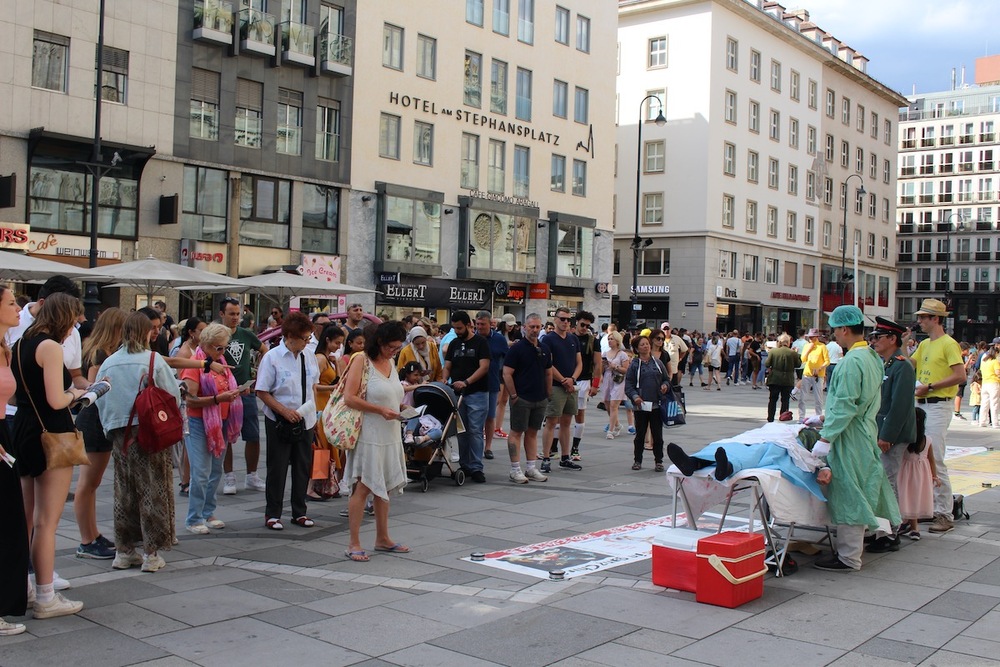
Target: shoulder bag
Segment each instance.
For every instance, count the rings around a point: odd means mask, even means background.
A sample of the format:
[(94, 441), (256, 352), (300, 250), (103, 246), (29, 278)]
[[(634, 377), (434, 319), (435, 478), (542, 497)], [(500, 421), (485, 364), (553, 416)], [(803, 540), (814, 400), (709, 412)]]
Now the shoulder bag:
[(19, 369), (21, 380), (35, 413), (42, 428), (41, 443), (46, 459), (46, 469), (53, 469), (71, 467), (78, 465), (89, 465), (90, 461), (86, 453), (84, 442), (81, 432), (75, 428), (69, 432), (51, 432), (47, 430), (24, 378), (23, 369), (23, 360), (20, 356), (20, 341), (18, 341)]
[(363, 416), (362, 411), (347, 407), (343, 399), (343, 393), (346, 382), (345, 378), (350, 367), (359, 356), (363, 357), (361, 362), (365, 364), (359, 390), (359, 397), (365, 398), (370, 371), (368, 362), (364, 357), (364, 353), (357, 353), (349, 362), (343, 378), (339, 381), (331, 394), (322, 416), (322, 425), (329, 445), (334, 448), (349, 451), (355, 449), (360, 433)]

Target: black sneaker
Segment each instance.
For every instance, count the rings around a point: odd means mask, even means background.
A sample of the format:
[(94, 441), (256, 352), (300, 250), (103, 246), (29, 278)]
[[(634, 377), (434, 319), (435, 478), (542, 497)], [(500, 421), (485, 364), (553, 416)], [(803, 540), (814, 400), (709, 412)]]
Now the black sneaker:
[[(561, 468), (571, 470), (582, 470), (582, 466), (568, 459), (564, 459), (560, 461), (559, 466)], [(545, 470), (542, 471), (545, 472)]]
[(837, 572), (852, 572), (853, 568), (843, 563), (835, 554), (827, 558), (818, 560), (812, 564), (814, 568), (826, 571)]
[(900, 538), (897, 536), (883, 536), (876, 539), (866, 547), (866, 551), (870, 553), (885, 553), (898, 551), (900, 547)]
[(115, 558), (116, 552), (114, 548), (109, 548), (96, 539), (88, 544), (79, 544), (76, 551), (76, 558), (85, 558), (101, 560), (107, 560)]
[(470, 473), (469, 476), (474, 482), (479, 483), (486, 483), (486, 478), (484, 472), (481, 470), (475, 470)]
[(484, 452), (484, 459), (490, 460), (494, 460), (494, 455), (492, 451), (488, 450)]
[(549, 458), (545, 458), (542, 463), (540, 467), (541, 472), (546, 474), (551, 472), (551, 466)]

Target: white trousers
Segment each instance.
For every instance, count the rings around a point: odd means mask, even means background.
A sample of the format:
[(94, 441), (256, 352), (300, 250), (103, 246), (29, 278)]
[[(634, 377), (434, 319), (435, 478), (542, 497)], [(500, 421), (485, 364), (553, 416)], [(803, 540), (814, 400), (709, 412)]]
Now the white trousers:
[(866, 527), (862, 525), (837, 525), (837, 534), (836, 538), (837, 554), (840, 561), (856, 570), (861, 569), (864, 537)]
[(1000, 384), (994, 383), (982, 383), (980, 415), (978, 425), (982, 427), (992, 426), (992, 428), (996, 429), (1000, 428)]
[(932, 442), (932, 451), (938, 477), (942, 483), (934, 489), (934, 515), (940, 514), (951, 515), (953, 505), (952, 488), (948, 471), (944, 461), (946, 449), (946, 435), (954, 414), (953, 401), (949, 399), (935, 403), (925, 403), (917, 405), (926, 412), (925, 432), (926, 436)]
[(807, 401), (812, 398), (814, 405), (815, 415), (819, 416), (823, 414), (824, 403), (823, 386), (823, 378), (808, 376), (803, 376), (799, 396), (799, 417), (804, 419), (807, 408)]

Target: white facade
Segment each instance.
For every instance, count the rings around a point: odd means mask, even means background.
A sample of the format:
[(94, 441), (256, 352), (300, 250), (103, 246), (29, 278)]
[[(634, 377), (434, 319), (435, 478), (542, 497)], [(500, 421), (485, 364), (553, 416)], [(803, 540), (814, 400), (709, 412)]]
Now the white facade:
[[(643, 117), (638, 237), (653, 241), (644, 253), (639, 272), (639, 321), (670, 321), (673, 326), (704, 331), (732, 329), (772, 332), (825, 324), (822, 313), (841, 303), (839, 234), (844, 217), (839, 192), (849, 176), (852, 201), (847, 218), (847, 273), (852, 274), (854, 234), (861, 234), (859, 266), (868, 315), (891, 315), (891, 275), (882, 254), (894, 246), (894, 172), (895, 146), (895, 112), (900, 98), (862, 72), (867, 62), (811, 24), (806, 13), (789, 14), (778, 4), (731, 1), (648, 0), (620, 3), (616, 238), (619, 317), (627, 324), (632, 280), (632, 240), (635, 235), (636, 122)], [(638, 107), (645, 95), (665, 93), (665, 126), (653, 124), (658, 105)], [(860, 215), (853, 205), (853, 193), (862, 180), (867, 191)], [(815, 150), (824, 153), (828, 139), (833, 145), (832, 159), (815, 161)], [(834, 97), (833, 119), (826, 115), (826, 90)], [(831, 179), (831, 201), (825, 202), (826, 178)], [(875, 235), (874, 255), (868, 255), (870, 235)], [(870, 216), (869, 196), (875, 195), (874, 217)], [(847, 150), (847, 166), (842, 166), (841, 150)], [(656, 206), (662, 194), (662, 217)], [(877, 133), (870, 130), (876, 115)]]

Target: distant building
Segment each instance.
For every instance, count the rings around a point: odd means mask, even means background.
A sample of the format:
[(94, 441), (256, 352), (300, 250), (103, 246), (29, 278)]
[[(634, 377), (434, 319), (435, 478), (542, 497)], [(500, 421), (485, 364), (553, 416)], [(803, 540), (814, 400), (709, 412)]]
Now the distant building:
[[(773, 331), (826, 325), (826, 313), (856, 295), (868, 315), (893, 315), (891, 249), (894, 244), (896, 117), (903, 98), (867, 74), (868, 59), (809, 21), (808, 11), (787, 11), (779, 3), (738, 0), (620, 0), (619, 7), (618, 147), (616, 177), (615, 277), (618, 321), (629, 322), (636, 215), (636, 167), (641, 165), (638, 237), (652, 243), (639, 253), (637, 319), (706, 331), (731, 329)], [(642, 153), (637, 155), (637, 120), (642, 119)], [(661, 103), (666, 125), (654, 124)], [(845, 207), (847, 212), (846, 250), (842, 244)], [(855, 247), (860, 275), (853, 279)], [(649, 94), (660, 100), (641, 103)]]
[(949, 301), (953, 311), (950, 329), (960, 341), (991, 340), (1000, 333), (1000, 240), (998, 222), (1000, 151), (996, 128), (1000, 121), (1000, 55), (976, 60), (976, 85), (908, 97), (909, 106), (900, 112), (899, 161), (897, 319), (910, 322), (922, 299), (930, 297)]

